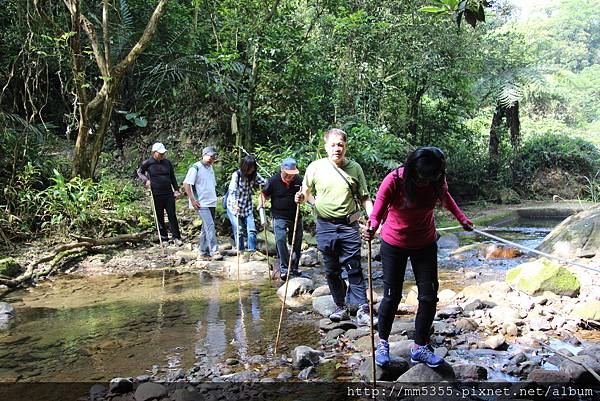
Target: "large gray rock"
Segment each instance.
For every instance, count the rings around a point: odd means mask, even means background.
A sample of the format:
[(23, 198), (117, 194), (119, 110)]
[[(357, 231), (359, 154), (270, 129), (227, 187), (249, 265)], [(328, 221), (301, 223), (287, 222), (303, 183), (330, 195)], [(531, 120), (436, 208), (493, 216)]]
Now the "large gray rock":
[(315, 312), (316, 312), (322, 316), (327, 317), (335, 311), (336, 307), (335, 303), (330, 295), (318, 297), (313, 298), (312, 302), (312, 306)]
[(569, 217), (553, 229), (544, 239), (540, 244), (537, 249), (541, 251), (565, 258), (582, 257), (593, 257), (598, 255), (600, 251), (600, 205), (596, 205), (595, 207), (578, 213)]
[(162, 385), (157, 383), (147, 382), (139, 385), (135, 392), (134, 397), (136, 401), (148, 401), (161, 398), (167, 396), (167, 388)]
[(488, 379), (488, 373), (485, 367), (473, 364), (457, 364), (452, 366), (454, 372), (457, 380), (462, 381), (479, 381)]
[(538, 383), (564, 383), (568, 382), (570, 378), (568, 374), (558, 371), (552, 371), (539, 368), (536, 368), (528, 374), (527, 380)]
[(317, 249), (315, 248), (309, 248), (304, 252), (302, 253), (300, 258), (299, 263), (302, 266), (313, 266), (317, 265), (319, 261), (318, 258)]
[(439, 368), (431, 368), (422, 363), (418, 363), (403, 374), (395, 382), (414, 383), (436, 383), (444, 381), (451, 382), (456, 380), (455, 374), (451, 366), (444, 362)]
[(1, 315), (7, 315), (4, 318), (11, 318), (15, 316), (16, 314), (14, 307), (10, 304), (5, 302), (0, 302), (0, 318), (3, 318), (3, 316)]
[[(403, 358), (395, 357), (391, 357), (390, 362), (387, 366), (383, 367), (376, 365), (376, 370), (375, 372), (377, 381), (394, 381), (409, 369), (409, 363)], [(369, 382), (373, 382), (372, 373), (372, 357), (369, 355), (359, 368), (359, 374), (362, 380)]]
[[(314, 284), (312, 280), (307, 278), (296, 277), (289, 280), (287, 284), (287, 301), (294, 297), (297, 297), (301, 295), (308, 294), (314, 290)], [(278, 288), (277, 294), (280, 299), (283, 299), (285, 291), (285, 283)]]
[(583, 363), (600, 375), (600, 362), (594, 357), (587, 355), (578, 355), (572, 358), (573, 360), (579, 362), (578, 364), (570, 360), (564, 360), (559, 366), (559, 371), (562, 372), (571, 378), (571, 380), (579, 384), (588, 384), (597, 383), (593, 375), (585, 368), (579, 363)]
[(171, 396), (172, 401), (201, 401), (205, 398), (202, 395), (195, 391), (190, 391), (186, 389), (176, 389)]
[(297, 346), (292, 353), (292, 364), (294, 368), (298, 369), (302, 369), (309, 366), (313, 366), (319, 364), (320, 357), (324, 356), (324, 352), (315, 350), (310, 347), (306, 346)]
[(113, 394), (122, 394), (127, 393), (133, 390), (133, 385), (132, 381), (126, 378), (113, 378), (109, 384), (109, 392)]
[(577, 296), (581, 287), (579, 280), (565, 268), (545, 258), (541, 258), (532, 262), (524, 263), (508, 271), (506, 275), (506, 281), (519, 290), (534, 296), (540, 295), (547, 291), (551, 292), (558, 295), (572, 296)]
[(317, 287), (312, 293), (313, 298), (319, 297), (321, 296), (330, 295), (330, 290), (328, 286), (329, 285), (324, 285)]

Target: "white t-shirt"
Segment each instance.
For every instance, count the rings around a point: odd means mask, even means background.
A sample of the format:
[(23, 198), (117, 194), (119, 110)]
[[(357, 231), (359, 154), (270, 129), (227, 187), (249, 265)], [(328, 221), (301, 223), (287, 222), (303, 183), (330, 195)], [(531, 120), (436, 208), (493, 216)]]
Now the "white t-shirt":
[[(216, 207), (217, 203), (216, 186), (216, 180), (212, 166), (206, 166), (201, 160), (190, 167), (183, 182), (193, 186), (192, 190), (195, 197), (200, 203), (201, 207)], [(189, 206), (192, 210), (193, 208), (190, 200)]]

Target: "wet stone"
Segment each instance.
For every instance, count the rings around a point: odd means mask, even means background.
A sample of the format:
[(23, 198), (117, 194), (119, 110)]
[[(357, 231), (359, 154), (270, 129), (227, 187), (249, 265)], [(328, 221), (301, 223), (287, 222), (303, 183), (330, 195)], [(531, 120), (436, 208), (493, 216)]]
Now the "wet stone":
[(133, 390), (133, 383), (129, 379), (125, 378), (113, 378), (109, 384), (109, 392), (113, 394), (121, 394), (129, 392)]
[[(392, 356), (388, 365), (384, 367), (376, 365), (376, 370), (375, 372), (377, 381), (394, 381), (409, 369), (409, 364), (406, 359)], [(372, 382), (372, 359), (369, 355), (359, 368), (359, 374), (361, 379), (367, 382)]]
[(225, 363), (230, 366), (233, 366), (239, 364), (239, 360), (238, 360), (234, 358), (229, 358), (225, 360)]
[(327, 332), (326, 339), (328, 340), (332, 340), (336, 339), (345, 332), (343, 329), (337, 328), (338, 329), (329, 330), (331, 331)]
[(282, 381), (286, 381), (292, 378), (294, 376), (288, 371), (286, 370), (280, 373), (279, 373), (276, 379)]
[(149, 401), (153, 399), (159, 399), (167, 395), (167, 389), (163, 385), (156, 383), (150, 383), (143, 383), (139, 385), (134, 395), (135, 401)]
[(441, 310), (437, 313), (437, 317), (440, 319), (446, 319), (452, 317), (454, 317), (462, 313), (463, 309), (459, 306), (455, 306), (451, 307), (448, 307)]
[(487, 380), (488, 376), (488, 373), (486, 368), (482, 366), (471, 364), (458, 364), (456, 365), (452, 365), (457, 380), (466, 381), (474, 381)]
[(443, 381), (455, 381), (456, 377), (452, 368), (448, 363), (444, 363), (437, 368), (431, 368), (422, 363), (418, 363), (403, 374), (395, 382), (416, 383), (437, 383)]
[(351, 321), (347, 321), (333, 322), (328, 318), (324, 318), (319, 321), (319, 326), (321, 330), (327, 331), (337, 329), (341, 329), (344, 331), (357, 328), (357, 325)]
[(298, 346), (293, 350), (292, 355), (292, 364), (295, 369), (300, 369), (318, 364), (320, 359), (324, 354), (322, 351), (315, 350), (310, 347), (306, 346)]
[(314, 368), (313, 366), (309, 366), (301, 371), (298, 376), (298, 379), (302, 380), (306, 380), (315, 375)]

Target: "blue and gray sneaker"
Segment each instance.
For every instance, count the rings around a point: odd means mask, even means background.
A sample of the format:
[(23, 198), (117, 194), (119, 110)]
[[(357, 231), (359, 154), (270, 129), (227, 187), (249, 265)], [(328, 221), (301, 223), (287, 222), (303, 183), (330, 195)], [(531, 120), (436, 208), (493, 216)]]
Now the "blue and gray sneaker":
[(385, 366), (390, 363), (389, 349), (389, 345), (388, 341), (381, 339), (380, 339), (378, 344), (377, 347), (375, 355), (375, 361), (376, 365), (381, 366)]
[(431, 347), (428, 345), (423, 346), (415, 344), (411, 349), (410, 353), (411, 357), (411, 361), (414, 363), (421, 362), (432, 368), (437, 368), (443, 363), (444, 359), (441, 357), (434, 354)]

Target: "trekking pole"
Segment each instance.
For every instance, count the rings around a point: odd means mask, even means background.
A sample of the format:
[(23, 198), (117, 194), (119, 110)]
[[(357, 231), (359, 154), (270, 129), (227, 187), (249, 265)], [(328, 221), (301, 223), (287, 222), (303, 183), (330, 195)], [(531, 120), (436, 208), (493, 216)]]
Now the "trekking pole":
[(148, 187), (150, 191), (151, 199), (150, 197), (151, 202), (151, 206), (156, 227), (159, 239), (160, 246), (161, 250), (161, 255), (164, 256), (164, 248), (159, 226), (157, 216), (157, 214), (153, 197), (153, 192), (151, 186), (148, 186)]
[[(373, 323), (373, 295), (372, 272), (372, 248), (371, 239), (369, 239), (367, 243), (368, 245), (368, 257), (367, 261), (368, 273), (369, 297), (370, 330), (372, 361), (372, 366), (373, 388), (377, 387), (376, 386), (376, 375), (375, 352), (374, 334)], [(371, 231), (370, 230), (370, 220), (367, 221), (367, 230)]]
[(291, 265), (292, 257), (294, 250), (295, 243), (296, 237), (296, 232), (299, 215), (300, 206), (297, 202), (293, 231), (292, 238), (292, 248), (289, 256), (288, 265), (288, 272), (287, 272), (283, 299), (281, 307), (280, 315), (277, 332), (276, 341), (274, 349), (274, 355), (276, 356), (280, 338), (280, 332), (285, 308), (285, 304), (287, 296), (288, 287), (291, 270)]
[(272, 278), (270, 270), (269, 253), (269, 251), (268, 246), (269, 248), (267, 232), (268, 224), (268, 220), (267, 220), (264, 207), (260, 207), (259, 212), (261, 223), (263, 226), (264, 233), (265, 239), (265, 250), (267, 265), (267, 272), (271, 285), (272, 283)]
[(240, 282), (240, 246), (241, 242), (240, 237), (240, 231), (239, 206), (238, 208), (238, 214), (236, 214), (236, 239), (237, 261), (237, 280), (238, 288), (239, 290)]

